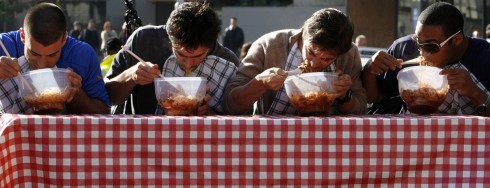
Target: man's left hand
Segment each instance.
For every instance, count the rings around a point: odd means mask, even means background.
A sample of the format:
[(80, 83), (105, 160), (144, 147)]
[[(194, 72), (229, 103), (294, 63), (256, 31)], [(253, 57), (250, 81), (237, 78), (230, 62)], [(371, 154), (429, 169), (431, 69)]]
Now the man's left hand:
[(471, 95), (476, 93), (480, 90), (476, 84), (473, 81), (471, 77), (469, 72), (463, 69), (445, 69), (440, 72), (441, 75), (447, 75), (448, 85), (449, 83), (449, 89), (457, 90), (457, 92), (461, 95), (469, 97)]
[(69, 72), (68, 80), (70, 81), (71, 85), (70, 89), (70, 94), (68, 99), (67, 102), (71, 102), (75, 95), (79, 92), (82, 85), (82, 80), (81, 76), (74, 72), (72, 69), (68, 68)]
[(337, 98), (344, 98), (347, 92), (350, 88), (352, 84), (352, 81), (350, 76), (351, 75), (338, 73), (339, 76), (337, 80), (333, 82), (333, 87), (334, 89), (338, 94)]

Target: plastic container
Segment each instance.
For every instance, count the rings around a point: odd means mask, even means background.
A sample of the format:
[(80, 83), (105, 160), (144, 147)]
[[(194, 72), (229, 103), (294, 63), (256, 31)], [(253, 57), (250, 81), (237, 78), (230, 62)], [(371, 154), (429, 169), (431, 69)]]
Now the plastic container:
[(160, 106), (165, 109), (165, 114), (175, 116), (185, 116), (196, 115), (198, 107), (202, 103), (206, 93), (206, 79), (201, 77), (167, 77), (163, 78), (154, 78), (155, 94), (157, 99)]
[(285, 81), (284, 86), (290, 102), (298, 111), (300, 115), (310, 115), (324, 114), (328, 113), (337, 96), (334, 92), (332, 83), (339, 78), (336, 74), (327, 72), (317, 72), (313, 73), (305, 73), (298, 75), (288, 76)]
[(438, 108), (445, 100), (449, 87), (446, 75), (439, 75), (439, 73), (442, 69), (436, 67), (426, 66), (413, 66), (411, 67), (405, 68), (400, 71), (397, 76), (400, 96), (407, 105), (410, 112), (412, 113), (424, 115), (425, 114), (432, 114), (438, 112)]
[(62, 112), (69, 97), (71, 84), (68, 79), (69, 73), (68, 69), (54, 68), (46, 68), (31, 71), (23, 74), (23, 76), (27, 82), (27, 83), (18, 79), (19, 92), (27, 105), (31, 106), (34, 114), (57, 114)]

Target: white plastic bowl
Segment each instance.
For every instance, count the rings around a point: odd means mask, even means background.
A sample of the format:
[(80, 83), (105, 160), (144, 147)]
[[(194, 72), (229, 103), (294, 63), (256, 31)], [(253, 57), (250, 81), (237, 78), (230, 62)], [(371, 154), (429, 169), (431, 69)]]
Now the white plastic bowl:
[(339, 78), (336, 74), (327, 72), (315, 72), (313, 73), (306, 73), (292, 76), (288, 76), (285, 81), (284, 86), (290, 102), (298, 111), (302, 115), (314, 113), (327, 113), (332, 105), (335, 101), (337, 94), (334, 92), (332, 83)]
[(417, 114), (430, 114), (438, 112), (438, 107), (444, 102), (449, 88), (446, 75), (440, 75), (439, 73), (442, 69), (430, 66), (413, 66), (411, 67), (405, 68), (400, 71), (397, 76), (400, 95), (403, 100), (407, 105), (410, 112)]
[[(71, 83), (69, 82), (68, 77), (69, 72), (67, 69), (57, 68), (47, 68), (43, 69), (33, 70), (23, 74), (23, 76), (28, 83), (18, 80), (19, 90), (20, 95), (21, 95), (26, 103), (33, 108), (33, 112), (37, 114), (54, 114), (62, 112), (69, 96), (69, 88), (71, 87)], [(29, 82), (30, 86), (27, 85)]]
[(197, 109), (202, 102), (205, 96), (206, 92), (206, 79), (201, 77), (167, 77), (163, 78), (154, 78), (155, 94), (157, 99), (160, 106), (165, 109), (165, 114), (168, 115), (182, 116), (195, 115), (197, 114)]

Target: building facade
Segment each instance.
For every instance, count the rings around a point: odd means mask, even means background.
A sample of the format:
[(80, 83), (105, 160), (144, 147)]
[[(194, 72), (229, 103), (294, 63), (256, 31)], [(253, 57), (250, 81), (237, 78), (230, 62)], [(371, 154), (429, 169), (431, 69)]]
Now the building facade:
[[(316, 10), (327, 7), (334, 7), (345, 12), (351, 19), (355, 27), (355, 36), (361, 34), (368, 36), (369, 46), (385, 48), (389, 46), (396, 38), (413, 33), (416, 20), (421, 11), (436, 0), (372, 0), (368, 1), (362, 0), (260, 0), (208, 0), (213, 8), (222, 16), (222, 28), (228, 27), (229, 16), (238, 16), (239, 24), (244, 29), (247, 41), (253, 41), (259, 36), (270, 31), (285, 28), (299, 28), (304, 20)], [(54, 2), (61, 6), (68, 17), (68, 24), (71, 30), (73, 20), (79, 20), (84, 27), (90, 18), (96, 21), (98, 31), (102, 30), (102, 24), (107, 20), (111, 22), (115, 30), (119, 32), (124, 21), (126, 6), (124, 0), (55, 0)], [(475, 30), (484, 35), (485, 26), (490, 22), (490, 0), (445, 0), (459, 8), (466, 18), (464, 34), (471, 35)], [(165, 23), (176, 3), (188, 0), (132, 0), (135, 8), (144, 25), (149, 24), (160, 25)], [(29, 0), (16, 0), (18, 1), (0, 3), (0, 10), (7, 11), (0, 20), (0, 26), (3, 32), (17, 29), (22, 26), (22, 21), (26, 10), (15, 9), (13, 13), (6, 10), (11, 8), (12, 4), (33, 3)]]

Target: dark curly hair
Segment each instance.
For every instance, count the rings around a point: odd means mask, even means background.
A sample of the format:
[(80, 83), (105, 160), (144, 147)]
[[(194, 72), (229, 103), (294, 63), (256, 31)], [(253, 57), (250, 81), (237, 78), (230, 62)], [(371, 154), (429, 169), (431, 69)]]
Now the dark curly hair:
[(211, 49), (217, 40), (219, 33), (221, 30), (221, 21), (216, 12), (209, 7), (209, 3), (203, 2), (187, 2), (178, 6), (171, 14), (166, 24), (166, 29), (173, 46), (183, 47), (189, 50), (193, 50), (202, 45), (203, 46)]
[(340, 11), (336, 9), (330, 8), (326, 8), (318, 11), (313, 14), (310, 18), (306, 20), (302, 28), (302, 36), (304, 41), (308, 41), (315, 44), (320, 46), (326, 50), (335, 50), (337, 53), (337, 55), (341, 55), (345, 53), (352, 47), (353, 27), (352, 23), (345, 14)]
[(56, 5), (51, 3), (39, 3), (30, 8), (27, 13), (24, 20), (24, 30), (34, 39), (38, 42), (46, 46), (50, 45), (57, 41), (66, 34), (67, 27), (66, 20), (65, 16), (61, 9)]

